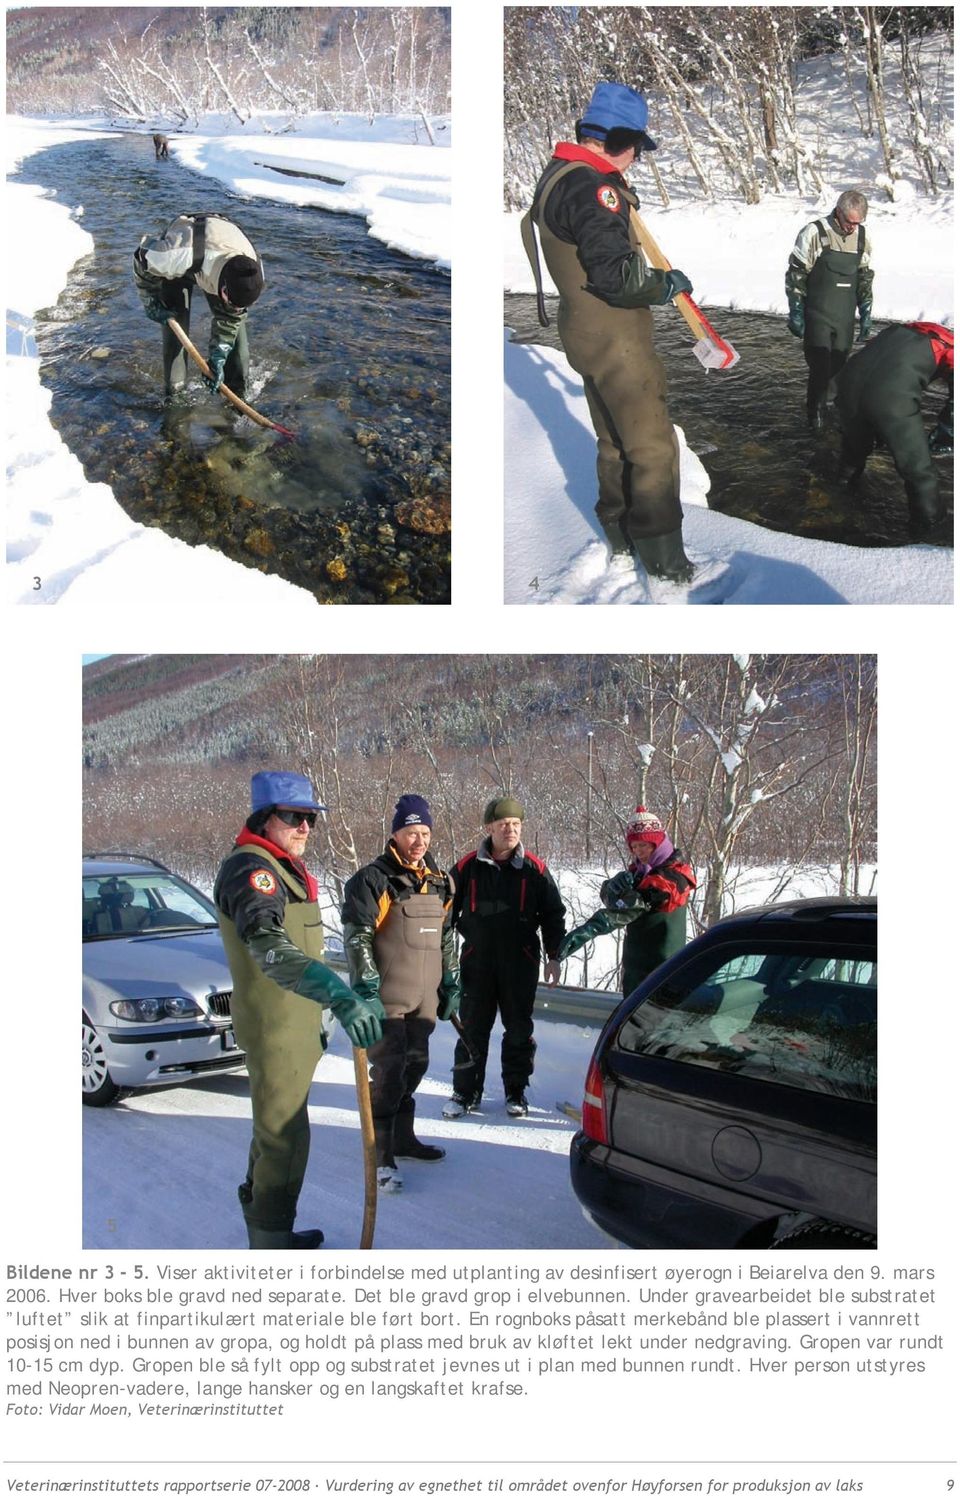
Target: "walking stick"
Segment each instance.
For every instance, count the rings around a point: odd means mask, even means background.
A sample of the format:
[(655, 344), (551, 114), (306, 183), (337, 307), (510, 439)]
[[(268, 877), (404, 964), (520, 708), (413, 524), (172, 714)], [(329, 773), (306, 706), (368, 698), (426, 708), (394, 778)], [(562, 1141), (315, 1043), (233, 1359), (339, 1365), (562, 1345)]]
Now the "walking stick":
[[(740, 357), (733, 347), (718, 334), (689, 293), (683, 292), (674, 297), (674, 303), (695, 336), (693, 352), (706, 370), (732, 368)], [(672, 267), (634, 207), (630, 207), (631, 223), (645, 256), (653, 268), (669, 271)]]
[[(264, 417), (233, 392), (224, 383), (219, 386), (219, 393), (237, 409), (261, 426), (275, 431), (288, 438), (295, 438), (295, 433), (287, 428)], [(199, 351), (173, 317), (169, 317), (166, 324), (190, 356), (208, 378), (212, 377), (210, 367)]]
[(353, 1054), (364, 1161), (364, 1211), (360, 1244), (360, 1249), (370, 1249), (373, 1244), (377, 1205), (377, 1177), (376, 1150), (366, 1049), (354, 1047)]

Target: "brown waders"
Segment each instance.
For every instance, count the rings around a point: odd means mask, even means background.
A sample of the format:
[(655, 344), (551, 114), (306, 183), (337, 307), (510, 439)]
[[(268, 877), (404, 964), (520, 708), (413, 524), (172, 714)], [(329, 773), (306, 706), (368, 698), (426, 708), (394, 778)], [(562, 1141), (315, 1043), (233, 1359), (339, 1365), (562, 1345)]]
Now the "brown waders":
[(429, 1063), (429, 1038), (435, 1027), (442, 970), (441, 941), (445, 918), (444, 900), (436, 893), (413, 893), (408, 897), (393, 902), (373, 938), (374, 956), (381, 979), (380, 996), (387, 1014), (381, 1040), (369, 1048), (371, 1093), (378, 1167), (394, 1168), (396, 1156), (432, 1160), (444, 1157), (444, 1150), (420, 1143), (414, 1135), (415, 1093)]
[[(280, 987), (260, 969), (233, 923), (220, 911), (219, 922), (234, 983), (232, 1013), (237, 1042), (246, 1053), (254, 1129), (246, 1177), (238, 1192), (252, 1247), (301, 1245), (289, 1240), (306, 1169), (310, 1139), (307, 1101), (311, 1084), (324, 1047), (321, 1028), (322, 1008), (317, 1002)], [(323, 939), (319, 908), (288, 867), (261, 849), (257, 854), (267, 861), (288, 892), (283, 926), (291, 941), (313, 959), (323, 960)]]

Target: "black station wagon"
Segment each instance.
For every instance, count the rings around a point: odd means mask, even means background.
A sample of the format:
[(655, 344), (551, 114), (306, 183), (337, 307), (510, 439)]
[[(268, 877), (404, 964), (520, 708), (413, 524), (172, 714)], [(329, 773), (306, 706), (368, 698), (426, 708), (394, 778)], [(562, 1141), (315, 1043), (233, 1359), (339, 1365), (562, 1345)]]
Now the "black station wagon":
[(875, 1248), (876, 1244), (876, 900), (822, 898), (757, 908), (723, 919), (648, 977), (614, 1012), (601, 1034), (587, 1075), (581, 1125), (571, 1146), (571, 1182), (586, 1215), (605, 1233), (635, 1248)]

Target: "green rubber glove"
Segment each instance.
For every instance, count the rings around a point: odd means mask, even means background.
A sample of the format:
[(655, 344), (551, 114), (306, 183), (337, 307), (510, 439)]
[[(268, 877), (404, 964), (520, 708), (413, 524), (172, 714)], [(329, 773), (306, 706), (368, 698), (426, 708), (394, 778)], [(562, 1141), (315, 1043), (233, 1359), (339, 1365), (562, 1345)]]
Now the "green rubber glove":
[(788, 329), (794, 336), (802, 337), (804, 333), (805, 319), (805, 302), (803, 297), (796, 293), (788, 293), (788, 300), (789, 310), (787, 322)]
[(326, 1005), (341, 1024), (355, 1048), (368, 1048), (382, 1037), (382, 1023), (387, 1014), (377, 994), (360, 999), (334, 971), (319, 961), (311, 961), (294, 990), (302, 995)]
[(462, 989), (458, 971), (454, 970), (448, 970), (443, 972), (438, 992), (439, 1003), (438, 1008), (438, 1016), (440, 1020), (449, 1020), (459, 1012), (462, 995)]
[(600, 910), (583, 923), (566, 934), (560, 944), (555, 958), (559, 961), (563, 961), (599, 935), (609, 933), (613, 927), (606, 911)]
[(860, 328), (857, 342), (866, 342), (872, 334), (872, 301), (864, 301), (858, 307), (860, 322)]
[(633, 874), (628, 870), (623, 870), (615, 875), (601, 886), (600, 895), (601, 901), (607, 908), (622, 909), (634, 907), (638, 900)]
[(152, 321), (165, 325), (173, 314), (172, 308), (166, 307), (157, 297), (153, 297), (144, 303), (144, 310), (147, 317)]
[(219, 343), (210, 348), (207, 361), (210, 369), (210, 378), (204, 377), (205, 383), (212, 392), (218, 392), (223, 382), (225, 364), (232, 350), (231, 348)]
[(666, 294), (664, 302), (672, 300), (681, 293), (691, 293), (693, 288), (689, 278), (680, 270), (672, 269), (666, 272), (665, 279)]

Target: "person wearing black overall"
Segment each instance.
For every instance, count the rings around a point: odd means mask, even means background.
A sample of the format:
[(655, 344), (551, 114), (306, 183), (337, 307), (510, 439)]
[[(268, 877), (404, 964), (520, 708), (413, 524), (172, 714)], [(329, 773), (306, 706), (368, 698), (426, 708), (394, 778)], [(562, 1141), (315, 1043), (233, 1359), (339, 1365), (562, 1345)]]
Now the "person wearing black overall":
[(809, 426), (816, 432), (823, 431), (828, 391), (853, 347), (857, 312), (860, 318), (859, 342), (866, 342), (872, 330), (873, 272), (870, 263), (871, 246), (864, 225), (868, 204), (861, 192), (843, 192), (829, 217), (812, 221), (802, 229), (790, 254), (785, 283), (789, 309), (787, 328), (802, 340), (808, 371), (806, 410)]
[[(842, 431), (841, 474), (851, 488), (857, 485), (867, 460), (879, 441), (887, 448), (904, 483), (909, 510), (909, 535), (918, 541), (931, 537), (947, 518), (947, 504), (941, 492), (933, 457), (953, 453), (953, 330), (937, 323), (918, 322), (889, 326), (846, 364), (838, 379), (836, 408)], [(923, 418), (922, 397), (934, 380), (946, 384), (947, 398), (938, 415), (937, 425), (928, 438)]]

